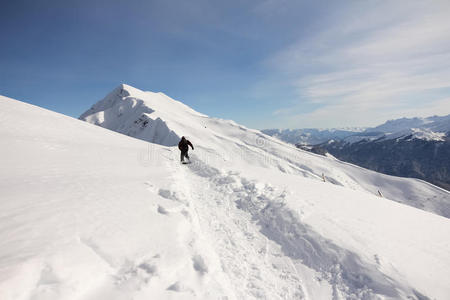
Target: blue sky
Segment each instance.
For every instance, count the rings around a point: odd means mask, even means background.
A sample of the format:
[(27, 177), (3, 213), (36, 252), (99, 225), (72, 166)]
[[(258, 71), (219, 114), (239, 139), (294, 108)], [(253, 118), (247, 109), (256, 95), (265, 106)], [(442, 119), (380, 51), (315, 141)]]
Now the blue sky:
[(0, 94), (76, 117), (122, 82), (144, 90), (161, 91), (203, 113), (216, 117), (231, 119), (253, 128), (280, 128), (372, 126), (393, 118), (450, 114), (450, 1), (378, 1), (297, 1), (277, 0), (255, 1), (113, 1), (56, 1), (46, 0), (26, 1), (1, 1), (0, 18)]

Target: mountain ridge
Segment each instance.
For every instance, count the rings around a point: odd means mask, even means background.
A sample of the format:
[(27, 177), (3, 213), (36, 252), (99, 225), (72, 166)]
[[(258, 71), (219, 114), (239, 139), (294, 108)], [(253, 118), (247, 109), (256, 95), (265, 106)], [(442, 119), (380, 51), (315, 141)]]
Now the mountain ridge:
[(450, 131), (450, 115), (439, 116), (438, 115), (422, 118), (418, 117), (410, 118), (402, 118), (389, 120), (384, 123), (374, 127), (342, 129), (338, 128), (322, 129), (309, 128), (301, 129), (263, 129), (262, 132), (293, 144), (316, 145), (321, 144), (330, 140), (341, 140), (350, 143), (366, 140), (370, 141), (382, 139), (393, 139), (407, 136), (412, 134), (416, 138), (427, 140), (442, 140), (446, 133)]

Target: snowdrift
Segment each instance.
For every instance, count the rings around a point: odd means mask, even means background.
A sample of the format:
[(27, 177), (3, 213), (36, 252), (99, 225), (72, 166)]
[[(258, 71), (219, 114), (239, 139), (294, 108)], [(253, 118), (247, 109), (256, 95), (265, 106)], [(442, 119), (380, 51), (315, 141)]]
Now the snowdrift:
[[(427, 299), (446, 299), (450, 293), (448, 282), (450, 275), (450, 220), (443, 216), (450, 196), (447, 192), (420, 181), (386, 176), (334, 160), (307, 153), (230, 121), (210, 118), (162, 94), (144, 92), (122, 85), (80, 117), (97, 126), (4, 97), (0, 97), (0, 126), (2, 167), (0, 171), (0, 299)], [(172, 147), (182, 134), (194, 142), (191, 165), (180, 165), (176, 147)], [(386, 198), (375, 195), (380, 188)], [(146, 115), (141, 123), (134, 122)]]

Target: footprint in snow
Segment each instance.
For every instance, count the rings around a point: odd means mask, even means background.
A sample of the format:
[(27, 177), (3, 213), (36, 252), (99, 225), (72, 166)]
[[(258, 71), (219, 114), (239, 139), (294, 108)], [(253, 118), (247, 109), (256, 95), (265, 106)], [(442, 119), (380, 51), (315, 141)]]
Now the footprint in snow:
[(183, 290), (183, 287), (181, 283), (177, 281), (177, 282), (174, 283), (167, 288), (167, 290), (176, 291), (174, 292), (179, 292)]
[(208, 268), (203, 258), (200, 255), (196, 255), (192, 257), (193, 265), (194, 269), (202, 275), (203, 275), (208, 272)]
[(186, 219), (191, 220), (192, 220), (190, 213), (185, 209), (183, 209), (182, 211), (181, 209), (181, 213)]
[(193, 294), (195, 297), (195, 292), (191, 289), (187, 287), (183, 284), (181, 282), (177, 281), (168, 287), (167, 290), (177, 292), (189, 292)]
[(167, 209), (163, 207), (164, 206), (158, 205), (158, 210), (157, 208), (158, 213), (166, 215), (169, 214), (169, 211), (165, 210)]
[(175, 194), (175, 193), (170, 190), (164, 189), (159, 189), (158, 194), (159, 195), (164, 198), (167, 199), (172, 200), (179, 201), (178, 197)]

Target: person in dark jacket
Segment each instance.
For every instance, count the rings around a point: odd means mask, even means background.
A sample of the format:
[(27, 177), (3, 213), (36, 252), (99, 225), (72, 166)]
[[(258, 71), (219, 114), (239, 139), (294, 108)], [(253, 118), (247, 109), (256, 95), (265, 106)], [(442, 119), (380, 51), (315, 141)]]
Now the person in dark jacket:
[(178, 145), (178, 147), (181, 152), (180, 158), (181, 162), (184, 162), (184, 157), (185, 157), (189, 160), (188, 152), (189, 146), (194, 150), (192, 143), (183, 136), (180, 141)]

